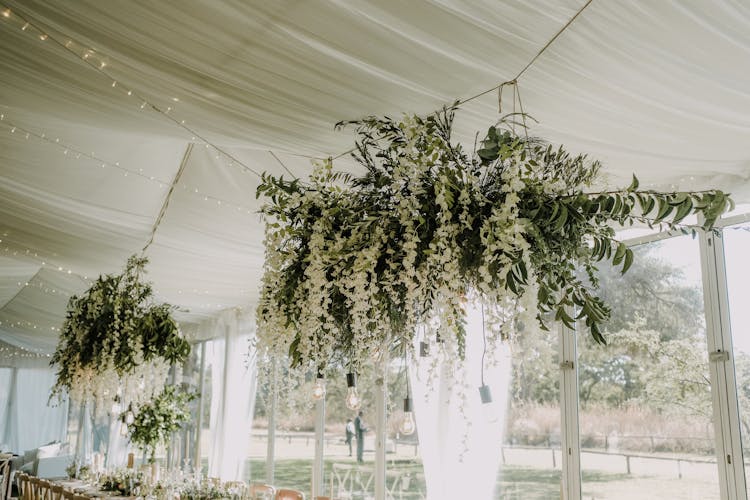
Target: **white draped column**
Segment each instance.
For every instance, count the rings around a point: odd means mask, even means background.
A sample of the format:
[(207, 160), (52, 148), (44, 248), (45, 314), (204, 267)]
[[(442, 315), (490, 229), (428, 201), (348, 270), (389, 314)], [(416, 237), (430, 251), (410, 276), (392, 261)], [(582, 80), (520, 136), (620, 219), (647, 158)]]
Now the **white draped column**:
[[(411, 360), (410, 377), (418, 436), (426, 483), (427, 497), (431, 500), (451, 500), (459, 498), (492, 498), (500, 462), (503, 431), (511, 372), (510, 348), (504, 344), (488, 360), (493, 358), (498, 362), (493, 365), (488, 361), (484, 370), (484, 383), (490, 387), (493, 400), (488, 406), (481, 403), (479, 392), (483, 345), (481, 311), (476, 307), (467, 307), (466, 350), (464, 380), (455, 380), (456, 375), (447, 364), (440, 365), (437, 376), (430, 386), (427, 379), (431, 358), (418, 358)], [(459, 398), (460, 385), (466, 383), (468, 387), (465, 402)]]
[(208, 473), (210, 477), (217, 477), (224, 481), (243, 480), (245, 463), (249, 453), (249, 449), (256, 390), (256, 364), (254, 355), (248, 356), (249, 342), (254, 333), (254, 327), (251, 318), (243, 317), (235, 310), (224, 312), (214, 326), (215, 337), (210, 346), (211, 354), (207, 353), (211, 362), (212, 378), (211, 413), (210, 425), (211, 445)]

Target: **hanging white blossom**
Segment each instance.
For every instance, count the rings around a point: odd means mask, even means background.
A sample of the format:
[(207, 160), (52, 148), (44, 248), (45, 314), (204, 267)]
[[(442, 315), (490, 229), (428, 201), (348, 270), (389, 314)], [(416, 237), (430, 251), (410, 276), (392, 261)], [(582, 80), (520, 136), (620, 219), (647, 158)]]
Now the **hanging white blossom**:
[(570, 326), (581, 319), (597, 341), (604, 342), (599, 326), (609, 317), (609, 309), (596, 294), (595, 263), (605, 259), (627, 271), (634, 254), (615, 238), (613, 225), (645, 224), (693, 232), (696, 228), (680, 224), (691, 212), (703, 215), (703, 229), (710, 229), (717, 217), (732, 205), (728, 196), (720, 191), (665, 193), (639, 189), (636, 177), (628, 188), (590, 193), (600, 167), (599, 163), (514, 132), (504, 121), (490, 128), (479, 149), (469, 154), (450, 140), (455, 107), (423, 118), (408, 115), (399, 121), (372, 117), (356, 122), (358, 139), (354, 156), (367, 170), (361, 178), (334, 172), (331, 160), (318, 164), (308, 183), (264, 175), (257, 192), (270, 200), (264, 207), (266, 260), (257, 317), (259, 345), (290, 356), (292, 365), (313, 368), (339, 362), (355, 367), (366, 362), (371, 353), (389, 349), (411, 349), (416, 333), (435, 339), (443, 358), (459, 360), (464, 356), (464, 305), (470, 295), (485, 305), (490, 343), (511, 337), (519, 323), (539, 322), (544, 328), (551, 317)]

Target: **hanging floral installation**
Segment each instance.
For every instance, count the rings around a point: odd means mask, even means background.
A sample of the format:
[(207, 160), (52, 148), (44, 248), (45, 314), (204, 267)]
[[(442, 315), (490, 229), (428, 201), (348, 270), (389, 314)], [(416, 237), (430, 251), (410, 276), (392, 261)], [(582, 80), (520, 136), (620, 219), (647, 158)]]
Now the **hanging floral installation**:
[(488, 314), (489, 342), (509, 337), (519, 322), (537, 321), (544, 329), (552, 318), (570, 327), (581, 321), (600, 344), (606, 342), (600, 331), (611, 310), (597, 295), (596, 263), (607, 260), (626, 272), (633, 260), (633, 252), (615, 237), (614, 227), (641, 224), (666, 230), (695, 231), (698, 227), (682, 223), (691, 213), (702, 216), (700, 228), (710, 230), (718, 217), (733, 205), (727, 194), (717, 190), (694, 192), (661, 192), (640, 189), (635, 175), (629, 187), (601, 192), (592, 188), (600, 173), (600, 163), (570, 152), (514, 131), (512, 116), (490, 127), (479, 148), (470, 152), (451, 140), (455, 106), (423, 118), (408, 115), (401, 120), (371, 117), (338, 125), (355, 125), (357, 136), (354, 158), (366, 169), (360, 178), (333, 171), (331, 160), (317, 166), (309, 182), (264, 176), (256, 194), (269, 198), (264, 207), (266, 258), (261, 296), (257, 312), (259, 342), (273, 351), (289, 354), (292, 365), (314, 369), (337, 361), (356, 368), (367, 361), (373, 351), (412, 348), (417, 330), (440, 336), (442, 350), (449, 359), (461, 359), (465, 345), (464, 306), (468, 297), (482, 301)]
[(190, 353), (190, 345), (182, 336), (172, 315), (174, 306), (154, 303), (152, 285), (144, 280), (147, 258), (131, 256), (121, 274), (100, 276), (83, 295), (71, 297), (57, 348), (50, 365), (57, 366), (57, 379), (52, 391), (52, 396), (61, 396), (67, 392), (74, 401), (94, 403), (98, 414), (119, 408), (136, 407), (162, 392), (170, 365), (185, 361)]

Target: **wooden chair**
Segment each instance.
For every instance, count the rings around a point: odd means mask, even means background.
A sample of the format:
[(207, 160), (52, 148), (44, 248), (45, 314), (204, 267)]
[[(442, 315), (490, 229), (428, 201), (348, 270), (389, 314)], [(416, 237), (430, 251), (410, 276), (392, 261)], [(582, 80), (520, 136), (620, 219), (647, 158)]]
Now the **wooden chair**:
[(51, 500), (52, 485), (48, 480), (40, 479), (37, 484), (37, 500)]
[(26, 498), (29, 500), (40, 500), (40, 482), (41, 480), (37, 477), (33, 476), (29, 476), (29, 488), (28, 486), (29, 496)]
[(53, 483), (51, 488), (50, 495), (50, 500), (63, 500), (64, 489), (62, 485), (54, 484)]
[(15, 477), (18, 493), (18, 500), (28, 500), (29, 488), (29, 478), (27, 474), (20, 472), (15, 473)]
[(66, 489), (63, 489), (62, 495), (64, 500), (75, 500), (76, 496), (74, 492)]
[(262, 483), (252, 483), (249, 488), (249, 492), (250, 498), (254, 499), (258, 497), (262, 494), (265, 494), (269, 498), (273, 499), (276, 494), (276, 489), (274, 486)]
[(297, 490), (281, 488), (277, 490), (275, 500), (305, 500), (304, 493)]

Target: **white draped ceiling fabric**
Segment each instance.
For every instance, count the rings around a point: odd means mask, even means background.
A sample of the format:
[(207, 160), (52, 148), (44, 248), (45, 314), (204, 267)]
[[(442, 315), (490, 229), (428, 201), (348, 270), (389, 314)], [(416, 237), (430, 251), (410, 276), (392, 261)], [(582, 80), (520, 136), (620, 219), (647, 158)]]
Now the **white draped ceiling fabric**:
[[(472, 96), (515, 77), (585, 4), (585, 0), (482, 1), (286, 1), (160, 2), (1, 0), (0, 12), (0, 339), (20, 347), (52, 351), (69, 294), (82, 291), (92, 276), (121, 269), (128, 255), (139, 252), (148, 241), (173, 181), (185, 164), (147, 254), (160, 299), (182, 306), (182, 324), (196, 324), (227, 308), (251, 307), (256, 299), (263, 257), (262, 230), (254, 194), (260, 171), (303, 177), (311, 170), (309, 157), (335, 156), (352, 147), (351, 131), (334, 132), (333, 123), (370, 114), (426, 113), (458, 98)], [(593, 0), (518, 79), (525, 110), (540, 122), (533, 133), (603, 160), (611, 184), (626, 183), (634, 171), (646, 186), (729, 189), (741, 202), (748, 199), (750, 124), (750, 5), (739, 2), (673, 2)], [(471, 140), (497, 118), (497, 94), (492, 92), (465, 105), (457, 118), (457, 137)], [(512, 91), (504, 92), (505, 111), (512, 110)], [(341, 158), (336, 168), (357, 169), (347, 158)]]
[[(750, 200), (750, 4), (735, 1), (569, 0), (494, 1), (234, 0), (221, 1), (0, 0), (0, 341), (46, 354), (53, 350), (69, 296), (82, 291), (97, 274), (121, 270), (127, 257), (147, 246), (151, 275), (160, 299), (178, 305), (183, 329), (198, 338), (214, 335), (215, 329), (201, 327), (238, 308), (252, 309), (257, 297), (263, 259), (263, 230), (254, 193), (261, 172), (304, 177), (311, 171), (310, 158), (336, 157), (352, 147), (352, 131), (334, 132), (333, 123), (372, 114), (426, 113), (513, 79), (533, 61), (517, 81), (525, 110), (539, 122), (531, 133), (601, 159), (610, 184), (627, 184), (633, 171), (647, 187), (695, 189), (715, 187), (731, 190), (739, 202)], [(456, 137), (469, 143), (498, 118), (498, 94), (491, 92), (464, 105), (457, 116)], [(236, 459), (217, 466), (226, 478), (237, 474)], [(335, 160), (336, 168), (355, 172), (357, 167), (345, 157)], [(535, 60), (541, 49), (580, 11), (574, 22)], [(513, 91), (503, 92), (504, 112), (513, 110)], [(425, 467), (438, 472), (447, 466), (426, 461)], [(230, 436), (231, 430), (216, 428), (217, 436)], [(430, 426), (420, 421), (420, 433)]]

